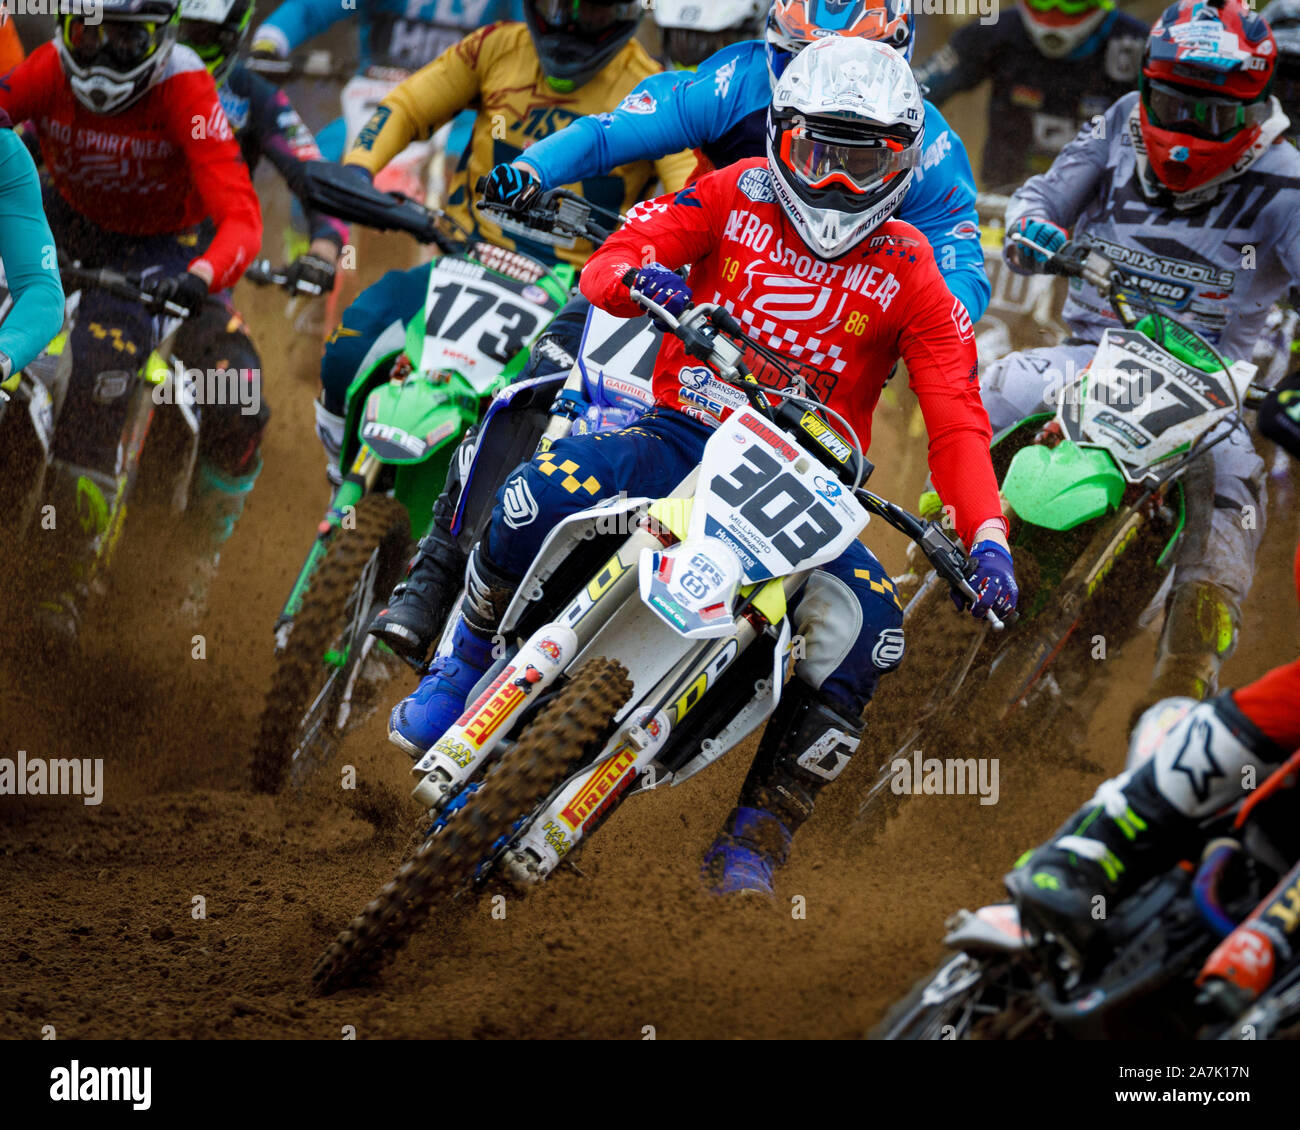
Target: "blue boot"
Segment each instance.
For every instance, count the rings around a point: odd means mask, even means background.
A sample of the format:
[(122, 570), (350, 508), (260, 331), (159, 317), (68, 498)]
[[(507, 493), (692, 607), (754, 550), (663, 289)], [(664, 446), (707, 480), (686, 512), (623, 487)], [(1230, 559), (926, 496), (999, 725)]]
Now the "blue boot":
[(786, 862), (792, 834), (776, 816), (758, 808), (736, 807), (729, 816), (723, 830), (705, 855), (702, 867), (702, 878), (709, 892), (717, 895), (752, 893), (774, 898), (772, 871)]
[(450, 654), (436, 659), (414, 693), (398, 703), (391, 712), (389, 739), (414, 759), (420, 758), (463, 713), (470, 691), (494, 663), (493, 643), (470, 629), (463, 618), (455, 626)]

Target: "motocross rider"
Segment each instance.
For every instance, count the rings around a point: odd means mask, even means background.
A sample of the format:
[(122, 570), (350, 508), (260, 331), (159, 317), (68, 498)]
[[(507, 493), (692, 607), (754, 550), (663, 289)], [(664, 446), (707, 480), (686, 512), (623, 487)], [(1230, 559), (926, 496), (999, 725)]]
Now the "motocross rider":
[(981, 184), (989, 192), (1009, 192), (1031, 175), (1045, 171), (1061, 148), (1088, 122), (1134, 88), (1149, 27), (1145, 23), (1117, 9), (1112, 0), (1018, 0), (1014, 8), (1003, 7), (995, 22), (971, 21), (954, 33), (949, 42), (916, 69), (917, 78), (933, 103), (941, 105), (953, 96), (991, 79), (987, 136), (981, 163)]
[[(87, 267), (107, 267), (141, 275), (141, 287), (156, 298), (198, 312), (212, 295), (232, 286), (259, 248), (262, 227), (258, 201), (210, 75), (192, 50), (176, 44), (180, 0), (103, 0), (100, 23), (79, 15), (60, 15), (55, 37), (0, 80), (0, 108), (16, 121), (32, 120), (49, 181), (44, 207), (61, 250)], [(62, 411), (55, 439), (55, 458), (77, 467), (55, 486), (56, 511), (87, 519), (59, 522), (55, 590), (42, 607), (46, 629), (64, 641), (74, 638), (88, 579), (88, 561), (100, 547), (116, 502), (119, 442), (131, 400), (132, 380), (158, 339), (162, 320), (143, 306), (86, 288), (68, 345), (77, 359)], [(207, 517), (241, 503), (260, 467), (259, 444), (267, 413), (258, 387), (242, 387), (229, 403), (203, 404), (198, 489), (189, 514), (201, 531), (215, 526)], [(198, 226), (206, 217), (214, 227), (210, 240), (200, 251)], [(240, 373), (243, 384), (259, 381), (257, 373)]]
[[(696, 296), (725, 305), (749, 330), (783, 352), (818, 396), (847, 417), (865, 446), (882, 384), (902, 356), (930, 433), (929, 458), (939, 493), (955, 508), (957, 532), (973, 547), (977, 615), (1012, 610), (1018, 597), (989, 450), (990, 430), (978, 396), (973, 328), (965, 308), (949, 291), (920, 230), (890, 218), (907, 191), (924, 147), (922, 96), (902, 55), (877, 40), (831, 36), (802, 51), (779, 78), (773, 96), (767, 154), (707, 174), (688, 188), (635, 207), (626, 225), (594, 254), (582, 275), (582, 291), (593, 303), (620, 317), (641, 313), (621, 280), (635, 269), (635, 287), (676, 315)], [(678, 338), (665, 335), (652, 378), (657, 406), (627, 430), (566, 437), (511, 473), (499, 492), (488, 531), (471, 553), (451, 654), (436, 661), (417, 691), (393, 710), (389, 736), (410, 753), (423, 753), (462, 712), (468, 692), (492, 663), (496, 626), (547, 532), (562, 518), (624, 489), (651, 496), (666, 496), (697, 463), (713, 429), (731, 410), (698, 389), (707, 375), (689, 361)], [(815, 795), (843, 769), (859, 742), (863, 710), (881, 677), (903, 659), (902, 612), (887, 573), (866, 547), (857, 541), (840, 558), (814, 572), (792, 613), (806, 650), (767, 727), (739, 802), (705, 859), (705, 881), (714, 892), (772, 892), (771, 870), (785, 861), (794, 830), (811, 814)], [(692, 263), (687, 282), (674, 271)]]
[(734, 43), (755, 38), (761, 33), (766, 9), (766, 0), (716, 0), (706, 5), (694, 0), (656, 0), (654, 7), (655, 22), (660, 31), (663, 55), (667, 64), (676, 69), (692, 70), (714, 53)]
[[(1174, 723), (1149, 759), (1140, 766), (1102, 784), (1092, 799), (1063, 825), (1051, 840), (1023, 856), (1005, 880), (1026, 921), (1069, 942), (1084, 953), (1103, 925), (1093, 914), (1098, 895), (1112, 901), (1127, 896), (1149, 879), (1183, 859), (1200, 855), (1199, 821), (1241, 799), (1246, 767), (1255, 768), (1258, 782), (1300, 746), (1300, 659), (1271, 671), (1253, 683), (1203, 702), (1177, 697), (1152, 706), (1150, 714)], [(1296, 458), (1300, 458), (1300, 374), (1299, 370), (1273, 391), (1259, 415), (1260, 430)], [(1296, 588), (1300, 597), (1300, 546), (1296, 558)]]
[[(592, 177), (615, 165), (691, 148), (700, 151), (695, 176), (762, 153), (772, 86), (801, 49), (818, 39), (834, 33), (881, 40), (908, 54), (912, 43), (911, 9), (907, 0), (855, 0), (850, 9), (829, 5), (829, 0), (778, 0), (767, 17), (766, 38), (729, 46), (706, 60), (691, 81), (670, 73), (648, 77), (613, 112), (582, 118), (530, 147), (522, 158), (495, 166), (486, 189), (486, 200), (523, 209), (542, 191), (577, 177)], [(919, 227), (930, 243), (949, 286), (975, 322), (983, 313), (991, 294), (978, 238), (974, 179), (961, 141), (929, 103), (924, 108), (926, 144), (899, 210), (900, 218)], [(408, 575), (370, 629), (398, 652), (423, 659), (450, 611), (466, 561), (449, 532), (448, 517), (436, 521)], [(574, 302), (548, 328), (542, 340), (572, 355), (577, 354), (586, 308)], [(444, 495), (437, 508), (445, 517), (453, 514), (456, 502)]]
[[(1119, 265), (1153, 282), (1167, 304), (1230, 360), (1248, 358), (1270, 308), (1300, 274), (1300, 153), (1279, 139), (1288, 121), (1269, 91), (1276, 51), (1267, 25), (1239, 0), (1182, 0), (1166, 10), (1153, 30), (1143, 60), (1140, 90), (1115, 102), (1098, 127), (1086, 125), (1045, 174), (1031, 179), (1015, 194), (1007, 210), (1007, 228), (1052, 251), (1065, 244), (1068, 228)], [(1178, 556), (1149, 702), (1180, 694), (1200, 699), (1214, 690), (1220, 665), (1233, 646), (1263, 527), (1264, 467), (1243, 424), (1227, 425), (1231, 433), (1205, 456), (1206, 490), (1188, 490), (1187, 536)], [(1091, 359), (1104, 329), (1118, 322), (1090, 283), (1073, 282), (1063, 315), (1072, 335), (1062, 345), (1013, 354), (992, 364), (982, 378), (985, 405), (996, 431), (1044, 409)], [(1004, 253), (1011, 268), (1024, 273), (1043, 266), (1044, 255), (1009, 242)]]

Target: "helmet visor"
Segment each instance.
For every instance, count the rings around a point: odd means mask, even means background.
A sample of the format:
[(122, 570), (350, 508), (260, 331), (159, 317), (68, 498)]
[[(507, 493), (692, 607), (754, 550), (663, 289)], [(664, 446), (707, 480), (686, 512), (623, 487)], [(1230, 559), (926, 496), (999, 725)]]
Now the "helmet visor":
[(159, 46), (161, 23), (151, 20), (130, 21), (108, 20), (92, 25), (81, 16), (66, 16), (63, 21), (62, 32), (64, 44), (75, 62), (84, 67), (105, 63), (118, 70), (128, 71), (145, 61)]
[(638, 20), (642, 10), (639, 0), (625, 0), (615, 3), (600, 3), (595, 0), (527, 0), (542, 25), (554, 31), (568, 30), (593, 36), (598, 36), (617, 26)]
[(866, 193), (915, 165), (917, 156), (916, 149), (897, 139), (878, 137), (852, 144), (818, 137), (809, 129), (797, 125), (783, 131), (781, 141), (781, 160), (808, 187), (814, 189), (841, 187), (856, 193)]

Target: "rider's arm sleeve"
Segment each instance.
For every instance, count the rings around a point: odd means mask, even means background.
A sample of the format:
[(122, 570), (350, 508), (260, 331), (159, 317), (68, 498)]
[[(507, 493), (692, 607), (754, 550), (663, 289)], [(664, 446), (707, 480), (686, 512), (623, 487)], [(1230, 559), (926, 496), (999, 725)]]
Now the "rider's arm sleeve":
[[(215, 224), (215, 233), (207, 249), (190, 264), (190, 268), (205, 261), (213, 271), (212, 293), (233, 285), (260, 250), (262, 231), (260, 206), (252, 186), (247, 167), (206, 69), (173, 77), (168, 83), (171, 141), (187, 155), (191, 182)], [(208, 123), (204, 131), (195, 131), (190, 124), (196, 120)]]
[(956, 94), (977, 85), (990, 74), (992, 36), (989, 27), (974, 21), (959, 29), (942, 48), (915, 69), (915, 78), (926, 88), (926, 96), (938, 105)]
[(341, 221), (324, 215), (309, 206), (305, 196), (305, 179), (302, 162), (321, 160), (321, 155), (312, 134), (290, 102), (287, 93), (259, 76), (238, 68), (227, 80), (233, 84), (237, 77), (248, 85), (242, 93), (250, 97), (251, 113), (249, 127), (255, 130), (258, 146), (279, 172), (292, 194), (302, 203), (307, 221), (310, 240), (327, 239), (340, 248), (348, 237), (349, 227)]
[(956, 532), (969, 547), (977, 529), (986, 521), (1003, 519), (998, 487), (990, 456), (992, 430), (980, 397), (973, 328), (965, 311), (959, 308), (932, 262), (928, 264), (929, 280), (921, 272), (911, 300), (902, 313), (899, 348), (922, 412), (928, 436), (928, 461), (934, 485), (944, 504), (953, 508)]
[(980, 244), (974, 175), (963, 143), (936, 108), (927, 104), (925, 118), (925, 144), (921, 177), (912, 181), (897, 215), (919, 229), (926, 237), (949, 288), (964, 304), (973, 321), (978, 321), (987, 307), (991, 293)]
[(478, 99), (480, 90), (480, 59), (486, 42), (495, 30), (511, 25), (497, 23), (478, 30), (445, 51), (431, 62), (398, 85), (379, 105), (358, 136), (355, 146), (345, 157), (344, 163), (361, 165), (374, 174), (380, 171), (413, 141), (427, 139), (437, 129)]
[(1127, 130), (1128, 109), (1134, 96), (1126, 96), (1110, 107), (1101, 122), (1089, 121), (1084, 123), (1075, 137), (1062, 149), (1046, 172), (1030, 178), (1016, 191), (1007, 205), (1005, 223), (1008, 230), (1023, 217), (1044, 218), (1067, 230), (1071, 229), (1086, 205), (1096, 194), (1101, 179), (1106, 170), (1110, 138), (1117, 135), (1114, 131)]
[(349, 8), (336, 0), (286, 0), (255, 32), (251, 40), (268, 39), (277, 44), (286, 56), (300, 45), (326, 30), (335, 23), (355, 14), (355, 8)]
[(0, 258), (14, 303), (0, 329), (0, 350), (11, 358), (13, 373), (28, 365), (61, 329), (64, 311), (64, 295), (58, 270), (55, 243), (43, 210), (39, 180), (34, 163), (23, 142), (10, 130), (0, 130)]
[[(714, 134), (709, 125), (720, 131), (724, 125), (725, 106), (711, 95), (711, 86), (702, 80), (692, 81), (675, 71), (649, 75), (611, 112), (583, 117), (529, 147), (521, 160), (533, 168), (547, 189), (606, 173), (617, 166), (644, 160), (656, 161), (670, 154), (681, 164), (685, 159), (681, 152), (703, 146)], [(704, 115), (701, 94), (708, 94), (712, 104), (712, 117)], [(694, 163), (681, 174), (681, 184), (691, 173)], [(670, 192), (681, 186), (665, 181)], [(681, 171), (675, 167), (668, 172), (675, 178)]]
[(1232, 697), (1238, 708), (1270, 738), (1285, 750), (1300, 749), (1300, 709), (1296, 708), (1300, 700), (1300, 659), (1289, 664), (1273, 669), (1254, 682), (1233, 692)]
[(683, 191), (639, 203), (628, 213), (628, 222), (599, 248), (583, 268), (580, 278), (581, 292), (595, 305), (619, 317), (633, 317), (645, 312), (632, 299), (622, 281), (625, 273), (655, 261), (673, 269), (699, 262), (717, 245), (725, 212), (718, 218), (720, 207), (717, 174), (710, 174)]

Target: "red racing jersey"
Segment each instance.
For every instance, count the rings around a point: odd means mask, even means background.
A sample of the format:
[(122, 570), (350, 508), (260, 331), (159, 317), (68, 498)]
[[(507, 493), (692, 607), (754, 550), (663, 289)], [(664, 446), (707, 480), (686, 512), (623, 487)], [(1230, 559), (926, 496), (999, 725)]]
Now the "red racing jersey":
[(213, 291), (232, 285), (260, 250), (261, 210), (239, 148), (222, 108), (211, 76), (193, 51), (177, 44), (159, 81), (138, 101), (112, 116), (94, 114), (75, 99), (66, 78), (54, 43), (42, 45), (0, 80), (0, 105), (15, 122), (33, 121), (50, 179), (66, 203), (94, 224), (111, 232), (130, 235), (151, 235), (184, 232), (210, 216), (217, 231), (202, 257), (214, 271)]
[[(947, 290), (925, 237), (909, 223), (890, 219), (843, 256), (829, 263), (810, 252), (775, 198), (766, 159), (756, 157), (707, 174), (684, 190), (636, 205), (626, 224), (594, 254), (582, 271), (581, 290), (597, 306), (626, 318), (642, 312), (621, 281), (627, 270), (655, 261), (674, 268), (692, 264), (688, 280), (696, 301), (719, 303), (736, 316), (752, 337), (781, 352), (817, 397), (850, 420), (865, 450), (870, 444), (872, 416), (884, 385), (901, 357), (921, 406), (929, 438), (928, 460), (936, 491), (954, 509), (956, 530), (968, 546), (980, 524), (1003, 517), (990, 454), (991, 428), (980, 398), (973, 328), (963, 305)], [(710, 423), (726, 416), (705, 409), (689, 384), (700, 369), (676, 337), (666, 334), (656, 361), (653, 385), (657, 402)], [(752, 351), (746, 360), (760, 382), (772, 385), (786, 381)]]

